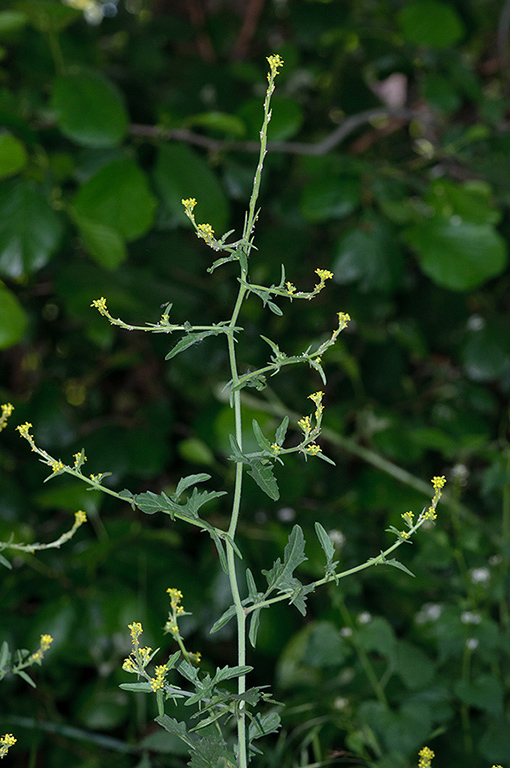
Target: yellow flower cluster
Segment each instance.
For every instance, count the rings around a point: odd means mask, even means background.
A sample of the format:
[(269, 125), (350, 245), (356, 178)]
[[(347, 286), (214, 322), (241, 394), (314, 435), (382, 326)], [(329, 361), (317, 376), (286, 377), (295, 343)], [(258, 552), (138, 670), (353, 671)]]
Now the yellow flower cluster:
[(322, 451), (321, 447), (319, 445), (315, 444), (310, 444), (304, 449), (306, 453), (312, 456), (315, 456)]
[(50, 460), (49, 464), (52, 470), (53, 474), (57, 473), (63, 470), (64, 469), (64, 465), (61, 460)]
[(109, 317), (109, 312), (107, 307), (106, 300), (103, 296), (98, 299), (94, 299), (90, 306), (98, 309), (99, 313), (104, 316)]
[(435, 754), (429, 747), (425, 747), (420, 750), (419, 755), (419, 761), (418, 768), (430, 768), (431, 762), (435, 755)]
[(12, 747), (18, 740), (11, 734), (7, 733), (0, 737), (0, 758), (3, 758), (7, 753), (10, 747)]
[(434, 489), (434, 494), (431, 505), (426, 512), (423, 513), (423, 517), (428, 520), (432, 521), (436, 520), (437, 516), (436, 509), (438, 502), (442, 495), (442, 489), (446, 482), (446, 478), (443, 476), (434, 476), (431, 481)]
[(154, 692), (164, 686), (165, 679), (165, 675), (167, 670), (166, 665), (159, 665), (161, 666), (156, 666), (155, 671), (155, 677), (150, 679), (150, 684)]
[(43, 659), (44, 655), (49, 648), (52, 642), (53, 642), (53, 638), (48, 634), (43, 634), (40, 638), (40, 644), (38, 650), (32, 654), (30, 656), (28, 661), (31, 663), (35, 662), (39, 662)]
[(275, 77), (278, 73), (279, 74), (278, 70), (283, 66), (284, 62), (282, 58), (278, 54), (274, 54), (266, 57), (270, 67), (270, 73), (268, 73), (268, 81), (271, 77)]
[(36, 449), (35, 443), (33, 438), (29, 431), (33, 425), (29, 422), (25, 422), (25, 423), (16, 427), (16, 429), (20, 434), (24, 438), (28, 441), (31, 447), (32, 451), (35, 451)]
[(320, 277), (320, 282), (314, 286), (317, 293), (323, 289), (325, 285), (325, 281), (333, 278), (333, 273), (328, 270), (317, 268), (314, 272)]
[(87, 521), (87, 517), (85, 512), (82, 510), (78, 510), (75, 514), (75, 522), (78, 526), (81, 525)]
[(7, 403), (0, 406), (1, 410), (0, 421), (0, 431), (2, 431), (6, 425), (8, 419), (14, 410), (14, 405)]

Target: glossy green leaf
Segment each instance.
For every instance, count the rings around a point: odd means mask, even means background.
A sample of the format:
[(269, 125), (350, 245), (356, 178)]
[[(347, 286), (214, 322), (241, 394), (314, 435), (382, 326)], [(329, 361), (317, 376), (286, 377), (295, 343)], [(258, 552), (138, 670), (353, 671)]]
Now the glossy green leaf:
[(221, 112), (213, 111), (194, 115), (186, 119), (185, 125), (190, 127), (199, 126), (214, 131), (220, 132), (236, 138), (241, 138), (245, 135), (246, 131), (244, 123), (238, 116)]
[(21, 29), (27, 22), (27, 17), (23, 12), (15, 10), (6, 10), (0, 12), (0, 36), (5, 35), (7, 36)]
[(416, 45), (440, 49), (453, 45), (464, 36), (464, 26), (458, 14), (452, 6), (438, 0), (418, 0), (414, 2), (407, 3), (398, 15), (398, 20), (402, 33), (407, 41)]
[(437, 217), (422, 221), (406, 230), (404, 238), (417, 254), (421, 268), (437, 285), (457, 291), (466, 291), (477, 287), (502, 272), (507, 262), (507, 249), (503, 239), (490, 225), (482, 225), (462, 221), (459, 216), (448, 220)]
[(63, 135), (79, 144), (90, 147), (108, 147), (118, 145), (125, 136), (128, 125), (128, 116), (123, 99), (115, 86), (100, 74), (90, 71), (81, 71), (60, 76), (54, 82), (51, 105), (55, 112), (57, 124)]
[[(275, 95), (272, 100), (272, 112), (268, 132), (268, 141), (285, 141), (297, 134), (303, 122), (303, 114), (301, 106), (293, 99)], [(250, 139), (258, 141), (260, 131), (263, 119), (263, 111), (260, 99), (254, 97), (243, 103), (238, 111), (240, 117), (247, 126), (247, 134)]]
[(381, 220), (373, 216), (367, 216), (360, 226), (340, 238), (337, 243), (334, 267), (334, 281), (340, 284), (349, 284), (353, 282), (358, 282), (361, 291), (391, 291), (398, 287), (402, 280), (404, 263), (403, 256), (389, 227)]
[(34, 185), (24, 181), (19, 180), (0, 184), (0, 273), (12, 278), (17, 279), (36, 271), (45, 265), (58, 246), (62, 232), (62, 225), (60, 219)]
[(475, 180), (468, 181), (461, 184), (445, 179), (438, 179), (431, 184), (426, 199), (427, 203), (431, 205), (437, 215), (447, 218), (457, 216), (464, 221), (476, 224), (497, 224), (501, 218), (501, 211), (495, 207), (493, 191), (486, 182)]
[(165, 144), (160, 147), (154, 173), (155, 181), (165, 206), (175, 222), (182, 224), (187, 222), (181, 199), (194, 198), (198, 201), (194, 213), (197, 223), (210, 223), (215, 230), (218, 236), (222, 235), (227, 226), (229, 215), (228, 201), (216, 175), (200, 154), (183, 144)]
[(74, 220), (78, 228), (83, 245), (87, 251), (101, 267), (110, 270), (114, 270), (126, 259), (127, 255), (126, 245), (120, 234), (115, 230), (108, 226), (93, 221), (80, 216), (75, 216)]
[(302, 214), (311, 223), (323, 222), (332, 219), (342, 219), (354, 211), (361, 201), (361, 188), (358, 178), (340, 177), (326, 175), (309, 182), (302, 192), (300, 204)]
[(115, 230), (127, 241), (135, 240), (145, 234), (153, 224), (156, 206), (156, 200), (149, 187), (146, 176), (134, 160), (126, 157), (114, 160), (103, 167), (82, 185), (74, 198), (74, 207), (79, 216)]
[(30, 24), (34, 26), (39, 32), (46, 33), (50, 30), (55, 31), (59, 31), (64, 29), (70, 24), (79, 19), (83, 18), (81, 11), (53, 0), (18, 0), (15, 8), (25, 14)]
[(27, 154), (24, 145), (14, 136), (8, 132), (2, 132), (0, 135), (0, 179), (14, 175), (20, 171), (25, 167), (27, 160)]
[(23, 308), (16, 297), (4, 284), (0, 282), (0, 349), (5, 349), (15, 345), (21, 340), (26, 330), (28, 323), (28, 318)]

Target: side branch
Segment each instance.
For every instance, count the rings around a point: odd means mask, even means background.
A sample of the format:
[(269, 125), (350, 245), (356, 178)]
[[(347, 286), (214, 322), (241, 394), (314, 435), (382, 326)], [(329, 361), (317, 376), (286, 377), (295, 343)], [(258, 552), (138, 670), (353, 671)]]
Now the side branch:
[[(297, 142), (267, 142), (267, 151), (290, 154), (309, 155), (325, 155), (360, 127), (374, 120), (389, 118), (400, 120), (405, 124), (418, 117), (423, 120), (423, 116), (407, 108), (391, 109), (382, 107), (377, 109), (367, 110), (348, 117), (331, 133), (320, 141), (315, 143)], [(132, 124), (129, 129), (131, 135), (153, 140), (171, 140), (182, 141), (215, 152), (226, 149), (247, 152), (260, 152), (260, 146), (258, 141), (232, 141), (215, 139), (195, 133), (187, 129), (167, 129), (157, 126)]]

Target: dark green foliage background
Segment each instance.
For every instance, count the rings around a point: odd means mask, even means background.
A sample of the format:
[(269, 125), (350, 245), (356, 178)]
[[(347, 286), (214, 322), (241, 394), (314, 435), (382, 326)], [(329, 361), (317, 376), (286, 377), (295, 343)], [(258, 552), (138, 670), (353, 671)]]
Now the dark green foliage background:
[[(435, 528), (422, 532), (399, 556), (417, 577), (381, 567), (311, 597), (307, 619), (285, 605), (263, 614), (253, 681), (272, 684), (275, 696), (287, 703), (281, 739), (268, 740), (258, 766), (306, 765), (329, 758), (385, 768), (410, 768), (424, 743), (436, 750), (435, 767), (485, 768), (510, 757), (508, 567), (510, 552), (510, 452), (508, 444), (508, 398), (510, 387), (509, 279), (507, 254), (510, 163), (508, 4), (489, 0), (366, 0), (222, 3), (127, 2), (99, 25), (86, 24), (80, 12), (52, 0), (6, 0), (0, 14), (0, 399), (17, 407), (0, 444), (0, 538), (48, 542), (70, 527), (74, 511), (84, 508), (91, 521), (60, 551), (12, 557), (13, 570), (3, 569), (0, 589), (1, 635), (13, 647), (35, 648), (43, 631), (56, 639), (31, 689), (18, 678), (3, 680), (0, 699), (0, 732), (14, 732), (19, 740), (8, 757), (13, 766), (183, 766), (183, 751), (153, 727), (154, 702), (118, 690), (129, 645), (127, 623), (142, 620), (146, 644), (171, 651), (170, 639), (162, 636), (169, 585), (183, 590), (188, 644), (212, 664), (233, 663), (235, 642), (229, 626), (211, 638), (207, 630), (228, 604), (228, 590), (209, 539), (159, 517), (145, 517), (62, 478), (43, 486), (45, 472), (12, 427), (30, 420), (38, 445), (67, 461), (84, 446), (90, 472), (112, 472), (111, 486), (139, 492), (173, 487), (183, 473), (209, 471), (213, 488), (231, 487), (232, 469), (226, 460), (232, 418), (220, 390), (228, 376), (222, 339), (207, 340), (165, 365), (169, 338), (117, 331), (89, 307), (92, 300), (106, 295), (111, 313), (137, 325), (158, 320), (163, 302), (173, 302), (172, 320), (207, 324), (227, 319), (237, 284), (228, 265), (207, 276), (213, 253), (189, 231), (180, 198), (197, 197), (196, 220), (240, 232), (256, 161), (253, 145), (260, 127), (267, 55), (277, 51), (285, 60), (274, 101), (269, 140), (279, 143), (267, 155), (251, 280), (278, 283), (281, 263), (299, 289), (311, 289), (315, 267), (333, 270), (335, 279), (314, 303), (285, 305), (282, 318), (269, 314), (254, 297), (246, 303), (240, 357), (246, 368), (265, 364), (269, 350), (258, 334), (272, 337), (289, 355), (329, 336), (339, 310), (349, 312), (354, 321), (328, 356), (325, 425), (336, 433), (322, 445), (337, 464), (289, 462), (278, 472), (282, 499), (275, 505), (247, 478), (240, 542), (255, 575), (281, 555), (294, 520), (306, 530), (309, 558), (301, 577), (321, 574), (321, 551), (312, 529), (315, 520), (344, 534), (341, 563), (351, 568), (392, 542), (384, 528), (427, 503), (423, 487), (433, 475), (446, 474), (449, 488)], [(306, 395), (321, 386), (313, 372), (289, 369), (255, 397), (307, 413)], [(390, 108), (377, 93), (390, 76), (402, 103)], [(227, 525), (228, 503), (220, 501), (209, 512), (217, 525)], [(279, 419), (253, 405), (262, 428), (274, 429)], [(342, 125), (350, 130), (326, 152), (321, 142)], [(370, 681), (370, 669), (385, 689), (378, 697)]]

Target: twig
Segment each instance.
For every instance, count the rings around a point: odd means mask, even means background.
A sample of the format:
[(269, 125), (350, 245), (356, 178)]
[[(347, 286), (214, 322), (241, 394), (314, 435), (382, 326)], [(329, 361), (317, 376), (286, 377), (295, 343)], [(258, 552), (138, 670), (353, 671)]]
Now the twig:
[[(412, 110), (404, 108), (394, 109), (379, 108), (364, 111), (346, 118), (333, 132), (317, 143), (293, 142), (268, 142), (267, 147), (268, 151), (290, 154), (324, 156), (360, 127), (374, 120), (386, 118), (395, 118), (407, 123), (420, 116)], [(258, 152), (260, 147), (259, 143), (255, 141), (232, 141), (215, 139), (195, 133), (187, 129), (167, 129), (156, 126), (131, 124), (129, 134), (149, 139), (164, 140), (176, 140), (202, 147), (210, 151), (216, 152), (226, 149), (247, 152)]]
[(501, 68), (503, 68), (504, 64), (509, 61), (510, 55), (509, 46), (510, 24), (510, 0), (506, 0), (503, 6), (499, 19), (497, 34), (497, 50)]
[(265, 0), (249, 0), (242, 26), (234, 46), (232, 60), (240, 60), (244, 59), (248, 51), (252, 39), (256, 31), (257, 25), (262, 12)]

